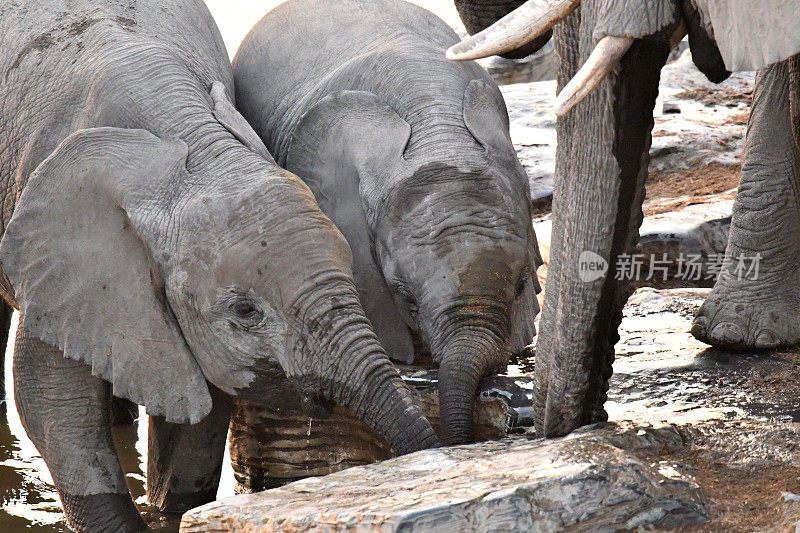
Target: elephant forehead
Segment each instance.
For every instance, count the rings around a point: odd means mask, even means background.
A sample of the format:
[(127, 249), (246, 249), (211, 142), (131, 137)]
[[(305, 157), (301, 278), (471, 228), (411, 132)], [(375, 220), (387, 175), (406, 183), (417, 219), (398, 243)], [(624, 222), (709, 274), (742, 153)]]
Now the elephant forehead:
[(482, 250), (473, 256), (458, 273), (459, 291), (465, 294), (471, 294), (477, 286), (483, 289), (493, 287), (504, 293), (508, 286), (516, 285), (518, 272), (522, 265), (519, 257), (515, 259), (509, 251), (501, 247), (495, 247)]
[(497, 172), (489, 168), (467, 171), (443, 164), (435, 164), (419, 170), (393, 188), (382, 206), (379, 218), (390, 221), (395, 226), (415, 228), (430, 227), (437, 225), (468, 225), (472, 224), (494, 226), (513, 225), (514, 216), (523, 214), (525, 194), (517, 191)]
[(482, 235), (461, 233), (450, 238), (441, 238), (422, 241), (408, 241), (394, 245), (391, 253), (403, 277), (423, 280), (450, 279), (454, 284), (464, 287), (481, 287), (496, 281), (503, 285), (507, 280), (514, 284), (518, 272), (527, 262), (526, 248), (523, 240), (515, 238), (493, 238)]

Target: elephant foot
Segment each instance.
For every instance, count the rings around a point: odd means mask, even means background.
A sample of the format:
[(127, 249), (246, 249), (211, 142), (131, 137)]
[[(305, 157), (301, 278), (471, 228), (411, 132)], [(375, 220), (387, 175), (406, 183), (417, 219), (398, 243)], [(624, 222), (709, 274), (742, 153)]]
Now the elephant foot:
[(790, 83), (788, 63), (782, 61), (758, 72), (744, 152), (740, 182), (734, 205), (726, 261), (713, 291), (698, 313), (692, 329), (694, 336), (702, 341), (721, 348), (766, 350), (794, 345), (800, 342), (800, 270), (796, 261), (800, 253), (800, 212), (797, 193), (800, 182), (800, 154), (793, 130), (800, 119), (790, 105), (789, 95), (800, 91), (796, 83)]
[(766, 284), (745, 280), (739, 283), (718, 283), (696, 316), (691, 332), (696, 339), (715, 347), (736, 350), (767, 350), (790, 346), (800, 343), (800, 293), (794, 284), (784, 283)]

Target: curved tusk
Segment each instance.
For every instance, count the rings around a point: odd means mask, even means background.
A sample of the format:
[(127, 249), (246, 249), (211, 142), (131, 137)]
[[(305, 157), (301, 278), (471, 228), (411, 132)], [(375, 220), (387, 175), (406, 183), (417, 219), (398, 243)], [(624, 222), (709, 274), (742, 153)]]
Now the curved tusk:
[(557, 98), (555, 112), (558, 117), (562, 116), (569, 112), (572, 108), (593, 92), (600, 82), (614, 69), (636, 39), (626, 37), (606, 36), (597, 44), (586, 62), (559, 94)]
[(567, 15), (580, 4), (580, 0), (528, 0), (526, 3), (504, 17), (488, 28), (451, 47), (447, 52), (447, 59), (461, 61), (478, 59), (508, 52), (516, 49), (532, 41), (547, 31), (556, 23)]
[(684, 20), (681, 20), (673, 35), (671, 36), (670, 41), (670, 48), (673, 49), (680, 43), (687, 34), (687, 28)]

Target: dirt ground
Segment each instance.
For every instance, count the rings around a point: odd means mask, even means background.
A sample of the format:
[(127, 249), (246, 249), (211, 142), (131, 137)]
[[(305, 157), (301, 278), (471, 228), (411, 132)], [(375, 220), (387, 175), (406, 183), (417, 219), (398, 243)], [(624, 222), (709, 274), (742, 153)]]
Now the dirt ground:
[(691, 169), (668, 172), (655, 171), (650, 174), (646, 187), (646, 197), (643, 209), (644, 215), (648, 216), (670, 212), (691, 205), (719, 201), (725, 199), (733, 199), (735, 195), (735, 190), (738, 186), (741, 168), (740, 164), (730, 165), (724, 165), (715, 161), (707, 165)]
[[(771, 532), (795, 531), (795, 525), (800, 519), (800, 503), (783, 499), (782, 493), (800, 494), (800, 466), (789, 465), (749, 467), (739, 467), (730, 465), (723, 454), (709, 447), (695, 436), (686, 448), (667, 454), (639, 453), (640, 458), (652, 464), (663, 464), (676, 465), (680, 472), (691, 477), (701, 488), (706, 497), (710, 500), (710, 521), (683, 527), (674, 531), (698, 533)], [(683, 429), (682, 433), (700, 432), (693, 429)]]
[(753, 92), (752, 88), (743, 89), (733, 88), (699, 87), (701, 88), (690, 89), (676, 94), (675, 98), (686, 100), (692, 100), (697, 101), (709, 107), (717, 105), (722, 105), (728, 107), (738, 107), (741, 102), (745, 103), (748, 107), (752, 104)]
[(693, 338), (688, 330), (696, 310), (708, 294), (708, 289), (684, 289), (662, 290), (647, 288), (639, 291), (630, 299), (624, 313), (607, 407), (611, 421), (629, 420), (637, 424), (669, 424), (680, 434), (684, 445), (667, 449), (632, 450), (646, 463), (669, 466), (698, 484), (709, 503), (710, 519), (703, 523), (682, 527), (677, 531), (698, 532), (792, 532), (800, 519), (800, 349), (768, 353), (731, 353), (709, 348)]

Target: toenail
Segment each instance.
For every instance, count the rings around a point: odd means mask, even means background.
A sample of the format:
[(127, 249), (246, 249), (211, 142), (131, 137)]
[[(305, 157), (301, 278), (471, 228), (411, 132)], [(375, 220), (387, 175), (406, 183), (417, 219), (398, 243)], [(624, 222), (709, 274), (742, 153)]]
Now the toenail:
[(690, 331), (693, 336), (697, 339), (703, 342), (707, 341), (707, 327), (708, 320), (704, 317), (697, 317), (693, 323)]
[(756, 337), (754, 344), (757, 349), (769, 349), (776, 348), (780, 343), (778, 337), (772, 331), (768, 330), (761, 330)]
[(727, 347), (732, 347), (741, 346), (744, 340), (743, 330), (737, 325), (732, 323), (722, 323), (713, 328), (713, 329), (710, 333), (712, 344)]

